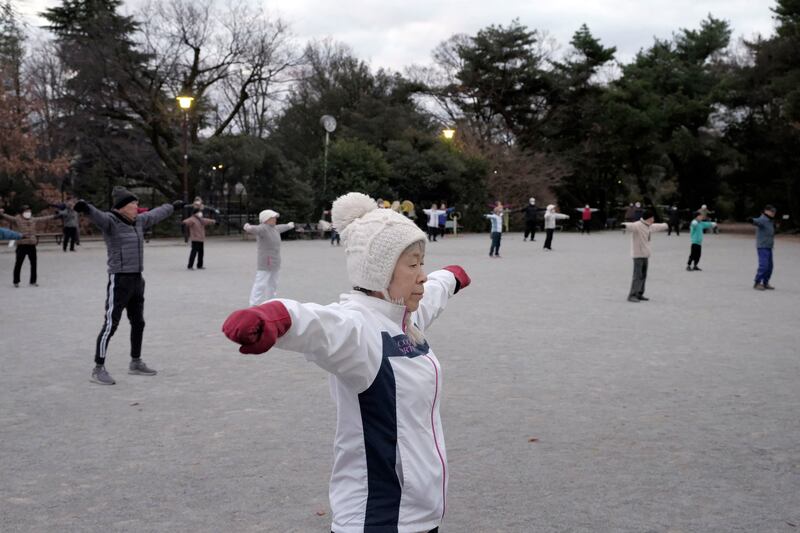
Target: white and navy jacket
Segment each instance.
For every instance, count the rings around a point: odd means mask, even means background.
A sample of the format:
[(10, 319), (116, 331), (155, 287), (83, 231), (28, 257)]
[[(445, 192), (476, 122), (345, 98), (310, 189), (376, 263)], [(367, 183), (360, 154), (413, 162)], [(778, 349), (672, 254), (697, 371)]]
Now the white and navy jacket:
[[(447, 481), (446, 453), (439, 410), (442, 392), (442, 377), (439, 362), (426, 342), (416, 346), (406, 335), (403, 328), (407, 308), (358, 292), (341, 295), (340, 302), (324, 306), (280, 299), (290, 314), (293, 325), (275, 344), (279, 348), (304, 353), (307, 359), (331, 373), (331, 391), (337, 406), (337, 427), (334, 445), (334, 461), (330, 487), (330, 500), (333, 517), (332, 530), (336, 533), (377, 532), (417, 533), (438, 527), (445, 513)], [(444, 309), (456, 289), (456, 277), (446, 269), (429, 274), (418, 310), (412, 314), (413, 321), (423, 333)]]

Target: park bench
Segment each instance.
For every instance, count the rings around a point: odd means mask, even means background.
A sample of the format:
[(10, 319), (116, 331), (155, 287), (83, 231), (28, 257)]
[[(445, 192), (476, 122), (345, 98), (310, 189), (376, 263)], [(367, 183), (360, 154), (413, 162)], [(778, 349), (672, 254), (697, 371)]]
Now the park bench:
[(54, 237), (57, 245), (61, 244), (63, 237), (63, 232), (59, 232), (57, 233), (54, 232), (50, 233), (37, 233), (37, 244), (41, 242), (43, 238), (47, 238)]
[(298, 239), (314, 239), (319, 238), (323, 235), (320, 231), (317, 223), (307, 223), (300, 225), (296, 225), (294, 229), (295, 235), (294, 237)]

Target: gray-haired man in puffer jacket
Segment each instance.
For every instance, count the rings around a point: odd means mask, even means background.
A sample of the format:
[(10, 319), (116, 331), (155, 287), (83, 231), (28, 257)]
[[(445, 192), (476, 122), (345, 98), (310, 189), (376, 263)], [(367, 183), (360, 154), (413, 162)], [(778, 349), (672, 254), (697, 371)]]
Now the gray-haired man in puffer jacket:
[(96, 342), (95, 365), (90, 381), (105, 385), (112, 385), (116, 383), (104, 366), (109, 340), (116, 330), (123, 311), (126, 309), (131, 326), (131, 361), (128, 374), (153, 376), (157, 373), (141, 360), (141, 349), (144, 326), (143, 312), (145, 283), (142, 276), (143, 266), (143, 249), (144, 231), (172, 215), (173, 211), (182, 207), (184, 203), (179, 200), (171, 204), (165, 204), (144, 213), (138, 214), (138, 198), (124, 187), (115, 187), (112, 193), (113, 209), (106, 213), (82, 200), (76, 203), (74, 209), (87, 215), (102, 232), (107, 248), (109, 282), (108, 280), (104, 323)]

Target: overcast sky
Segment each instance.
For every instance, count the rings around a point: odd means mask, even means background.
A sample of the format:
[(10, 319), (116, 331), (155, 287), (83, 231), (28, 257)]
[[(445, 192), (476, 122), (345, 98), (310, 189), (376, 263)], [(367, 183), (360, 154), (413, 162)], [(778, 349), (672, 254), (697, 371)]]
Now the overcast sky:
[[(350, 45), (359, 57), (368, 61), (374, 66), (401, 70), (408, 65), (429, 63), (431, 50), (438, 44), (455, 33), (473, 34), (481, 28), (491, 24), (507, 24), (515, 17), (530, 28), (546, 30), (565, 50), (574, 31), (583, 23), (607, 46), (617, 46), (618, 60), (629, 61), (638, 50), (651, 44), (654, 37), (667, 38), (680, 28), (697, 28), (700, 21), (710, 13), (729, 22), (732, 26), (734, 39), (743, 36), (749, 38), (758, 33), (766, 36), (773, 33), (772, 0), (496, 0), (492, 1), (410, 0), (274, 0), (262, 4), (271, 12), (288, 21), (300, 43), (310, 39), (329, 37)], [(27, 16), (33, 25), (42, 23), (33, 15), (48, 6), (58, 5), (61, 1), (47, 0), (15, 0), (18, 9)]]

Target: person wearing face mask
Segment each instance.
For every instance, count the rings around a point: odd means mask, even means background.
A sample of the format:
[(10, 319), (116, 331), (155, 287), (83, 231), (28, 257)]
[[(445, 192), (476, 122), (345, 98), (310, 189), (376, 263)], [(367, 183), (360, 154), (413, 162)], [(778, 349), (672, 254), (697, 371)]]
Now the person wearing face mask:
[(86, 215), (102, 232), (107, 248), (108, 282), (106, 293), (104, 322), (96, 342), (95, 364), (90, 381), (103, 385), (112, 385), (116, 383), (104, 366), (109, 342), (116, 330), (123, 311), (127, 309), (127, 315), (131, 325), (129, 374), (151, 376), (157, 373), (141, 360), (141, 349), (145, 322), (143, 316), (145, 281), (142, 275), (143, 269), (144, 233), (158, 223), (172, 215), (175, 210), (180, 210), (184, 204), (181, 200), (159, 206), (144, 213), (139, 213), (138, 197), (124, 187), (116, 186), (112, 192), (113, 208), (108, 212), (104, 212), (83, 200), (79, 200), (74, 206), (75, 210)]
[(538, 212), (541, 210), (536, 205), (536, 200), (532, 196), (529, 200), (529, 205), (523, 208), (525, 219), (524, 241), (526, 241), (530, 235), (530, 241), (535, 242), (535, 236)]
[(69, 245), (70, 251), (74, 252), (78, 240), (79, 230), (79, 218), (78, 214), (73, 208), (74, 202), (69, 200), (65, 203), (55, 206), (58, 210), (58, 216), (63, 219), (63, 227), (62, 248), (65, 253)]
[(38, 287), (37, 278), (37, 246), (38, 242), (37, 231), (37, 224), (49, 220), (55, 219), (59, 215), (49, 215), (37, 217), (32, 217), (32, 212), (29, 206), (23, 205), (21, 215), (15, 217), (5, 214), (4, 209), (0, 209), (0, 216), (14, 225), (23, 237), (17, 241), (16, 250), (16, 258), (13, 273), (13, 284), (15, 288), (19, 287), (21, 276), (21, 269), (26, 256), (30, 261), (30, 286), (34, 287)]
[(424, 214), (428, 215), (429, 218), (427, 226), (428, 236), (427, 234), (428, 241), (436, 242), (438, 234), (438, 230), (439, 218), (442, 214), (446, 215), (446, 211), (439, 210), (436, 203), (433, 203), (430, 209), (423, 209)]
[(354, 291), (341, 295), (339, 302), (326, 305), (279, 299), (232, 313), (223, 324), (223, 334), (239, 345), (242, 354), (261, 354), (273, 347), (304, 354), (306, 359), (330, 373), (330, 384), (337, 414), (333, 468), (329, 492), (332, 515), (331, 531), (338, 533), (373, 531), (437, 532), (445, 513), (448, 471), (440, 410), (442, 367), (425, 338), (425, 332), (445, 309), (450, 298), (470, 284), (470, 278), (460, 266), (447, 266), (426, 276), (423, 269), (426, 235), (408, 218), (388, 210), (378, 210), (370, 197), (354, 192), (338, 198), (333, 205), (333, 225), (341, 232), (345, 247), (348, 276)]
[(194, 267), (195, 258), (197, 258), (197, 269), (203, 269), (205, 230), (206, 226), (216, 224), (215, 220), (203, 217), (203, 208), (201, 204), (193, 208), (193, 215), (183, 220), (182, 223), (188, 230), (191, 241), (191, 250), (187, 269), (192, 270)]
[(255, 235), (257, 240), (257, 270), (249, 301), (251, 305), (257, 305), (276, 296), (281, 263), (281, 257), (280, 253), (281, 239), (280, 234), (295, 228), (294, 221), (286, 224), (276, 224), (280, 214), (267, 208), (259, 213), (259, 220), (260, 224), (256, 225), (245, 224), (243, 228), (245, 232)]
[(549, 251), (552, 251), (552, 243), (557, 220), (566, 220), (571, 218), (567, 215), (556, 212), (556, 206), (550, 203), (546, 208), (544, 217), (546, 234), (546, 239), (543, 248)]

